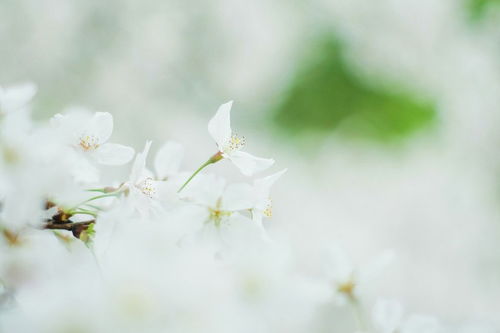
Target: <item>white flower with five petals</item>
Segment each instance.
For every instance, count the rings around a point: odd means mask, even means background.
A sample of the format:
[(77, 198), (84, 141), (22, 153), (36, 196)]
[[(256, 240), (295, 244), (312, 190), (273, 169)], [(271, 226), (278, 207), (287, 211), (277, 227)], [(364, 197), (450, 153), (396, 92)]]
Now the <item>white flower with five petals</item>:
[(227, 185), (225, 180), (212, 174), (202, 175), (194, 181), (193, 186), (188, 189), (183, 195), (183, 199), (205, 209), (204, 212), (204, 219), (208, 222), (212, 222), (217, 226), (224, 224), (231, 218), (238, 215), (240, 211), (246, 210), (250, 208), (252, 203), (250, 197), (241, 191), (241, 184), (233, 184)]
[(274, 163), (274, 159), (269, 159), (256, 157), (248, 153), (241, 151), (246, 142), (244, 137), (241, 137), (232, 132), (230, 121), (230, 114), (232, 103), (231, 101), (220, 106), (215, 115), (208, 123), (208, 131), (216, 143), (221, 156), (233, 162), (245, 176), (250, 176), (266, 169)]
[(334, 299), (338, 305), (342, 305), (349, 301), (354, 302), (358, 302), (360, 298), (370, 284), (372, 284), (389, 265), (394, 260), (394, 254), (392, 250), (385, 250), (371, 261), (365, 265), (357, 266), (353, 263), (344, 248), (336, 244), (332, 244), (326, 251), (325, 271), (328, 282), (327, 283), (331, 286), (334, 293)]
[(72, 108), (65, 114), (56, 114), (52, 119), (52, 124), (79, 153), (88, 157), (100, 164), (107, 165), (122, 165), (128, 163), (132, 158), (134, 154), (133, 148), (119, 144), (111, 143), (108, 142), (113, 130), (113, 118), (111, 114), (107, 112), (99, 112), (91, 113), (85, 109), (77, 108)]

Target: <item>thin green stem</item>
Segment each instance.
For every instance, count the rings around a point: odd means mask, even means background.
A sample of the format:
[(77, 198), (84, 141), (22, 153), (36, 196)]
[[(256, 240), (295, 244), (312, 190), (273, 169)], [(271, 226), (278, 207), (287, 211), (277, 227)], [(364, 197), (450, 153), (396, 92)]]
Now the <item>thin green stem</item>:
[(186, 181), (180, 188), (176, 193), (180, 193), (195, 176), (202, 170), (206, 167), (211, 164), (213, 164), (223, 159), (223, 153), (219, 151), (211, 157), (194, 172)]
[(86, 206), (99, 211), (103, 210), (102, 208), (95, 205), (89, 204), (85, 204), (82, 206)]
[(105, 189), (103, 188), (97, 188), (95, 189), (88, 189), (85, 191), (94, 192), (107, 193)]
[(180, 188), (177, 192), (180, 193), (188, 184), (199, 172), (209, 165), (214, 163), (213, 161), (209, 160), (208, 161), (201, 165), (186, 181)]
[(72, 211), (70, 212), (73, 214), (79, 214), (90, 215), (94, 217), (97, 217), (97, 213), (95, 212), (90, 211), (85, 209), (79, 208)]
[(104, 194), (93, 197), (84, 201), (69, 209), (69, 211), (71, 211), (89, 202), (103, 198), (110, 197), (118, 196), (121, 192), (114, 192), (112, 193)]

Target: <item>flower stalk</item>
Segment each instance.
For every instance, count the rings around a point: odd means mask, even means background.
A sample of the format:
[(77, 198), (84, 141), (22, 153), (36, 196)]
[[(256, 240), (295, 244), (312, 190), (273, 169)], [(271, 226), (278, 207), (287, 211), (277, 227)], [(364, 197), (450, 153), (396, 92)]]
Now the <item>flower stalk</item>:
[(206, 167), (211, 164), (213, 164), (223, 159), (223, 153), (219, 151), (211, 157), (194, 172), (179, 189), (176, 193), (180, 193), (189, 183), (194, 177)]

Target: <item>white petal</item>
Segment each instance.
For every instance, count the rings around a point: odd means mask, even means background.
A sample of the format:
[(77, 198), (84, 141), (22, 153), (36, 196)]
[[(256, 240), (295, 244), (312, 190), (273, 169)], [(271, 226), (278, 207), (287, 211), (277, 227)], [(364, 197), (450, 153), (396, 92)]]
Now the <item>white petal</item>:
[(197, 204), (209, 207), (215, 208), (217, 202), (222, 196), (226, 185), (226, 181), (222, 178), (216, 176), (212, 174), (200, 174), (192, 180), (190, 184), (179, 194), (183, 197)]
[(215, 141), (219, 148), (221, 151), (230, 139), (232, 133), (230, 123), (230, 112), (232, 104), (232, 101), (231, 101), (220, 106), (215, 115), (208, 123), (208, 130), (210, 134)]
[(252, 186), (244, 183), (240, 183), (238, 184), (230, 184), (225, 190), (223, 196), (222, 202), (222, 206), (224, 210), (235, 211), (247, 209), (251, 209), (255, 200), (254, 197), (254, 192)]
[(156, 173), (158, 179), (163, 179), (169, 177), (178, 173), (184, 154), (184, 150), (182, 145), (176, 142), (168, 141), (163, 145), (157, 153), (155, 157), (154, 165)]
[(111, 114), (107, 112), (96, 112), (92, 118), (89, 122), (88, 127), (86, 130), (87, 134), (96, 136), (99, 140), (100, 144), (105, 143), (110, 137), (113, 131), (113, 118)]
[(65, 110), (63, 114), (57, 114), (52, 117), (50, 121), (52, 127), (62, 136), (63, 140), (72, 145), (78, 145), (81, 136), (85, 133), (89, 123), (93, 116), (91, 112), (86, 109), (79, 107), (72, 107)]
[(264, 190), (264, 189), (268, 191), (271, 187), (287, 170), (288, 169), (284, 169), (280, 171), (269, 176), (257, 179), (254, 181), (254, 185)]
[(146, 143), (143, 151), (137, 154), (133, 165), (132, 168), (129, 181), (133, 184), (132, 185), (136, 184), (141, 178), (145, 170), (146, 163), (146, 159), (149, 152), (150, 146), (151, 148), (152, 141), (147, 141)]
[(94, 156), (99, 163), (107, 165), (122, 165), (128, 163), (133, 157), (135, 152), (133, 148), (119, 144), (110, 143), (106, 143), (95, 150)]
[(257, 200), (258, 200), (257, 205), (261, 208), (267, 206), (269, 200), (270, 194), (270, 190), (272, 186), (288, 169), (283, 170), (266, 177), (254, 180), (254, 184)]
[(371, 262), (366, 265), (360, 270), (358, 279), (359, 284), (368, 284), (379, 277), (390, 265), (395, 259), (395, 254), (393, 250), (384, 250), (381, 254), (374, 258)]
[(75, 158), (75, 162), (71, 171), (71, 173), (77, 183), (94, 183), (98, 182), (99, 178), (99, 172), (97, 168), (86, 158), (81, 157), (79, 158)]
[(231, 154), (228, 158), (239, 168), (242, 173), (247, 176), (251, 176), (256, 173), (264, 170), (268, 168), (274, 164), (274, 159), (269, 159), (256, 157), (246, 152), (236, 151)]
[(262, 223), (263, 217), (262, 213), (253, 210), (252, 215), (252, 220), (256, 227), (259, 231), (261, 239), (267, 242), (271, 242), (272, 241)]
[(0, 90), (0, 109), (7, 112), (16, 110), (22, 108), (27, 105), (36, 93), (37, 89), (36, 85), (32, 83), (25, 83), (5, 88)]
[(263, 241), (270, 241), (264, 229), (260, 227), (250, 219), (242, 215), (237, 214), (233, 214), (228, 222), (222, 224), (219, 235), (224, 245), (223, 252), (225, 248), (232, 251), (238, 251), (238, 249), (244, 250), (255, 246)]
[(345, 249), (341, 246), (337, 244), (331, 244), (327, 250), (327, 258), (325, 261), (325, 267), (327, 276), (336, 281), (340, 283), (343, 283), (352, 279), (354, 268), (352, 263)]
[(396, 331), (400, 326), (402, 321), (403, 313), (403, 307), (399, 302), (391, 300), (378, 300), (374, 307), (372, 316), (378, 332), (379, 331), (382, 333), (391, 333)]

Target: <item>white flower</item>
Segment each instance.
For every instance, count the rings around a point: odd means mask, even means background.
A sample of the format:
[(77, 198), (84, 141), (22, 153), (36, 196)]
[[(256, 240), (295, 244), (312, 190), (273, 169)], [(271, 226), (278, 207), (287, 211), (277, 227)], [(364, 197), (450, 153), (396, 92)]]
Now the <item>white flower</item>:
[(220, 106), (216, 114), (208, 123), (208, 131), (216, 143), (221, 156), (230, 160), (237, 166), (244, 175), (249, 176), (266, 169), (274, 163), (274, 159), (268, 159), (256, 157), (240, 150), (245, 144), (245, 139), (233, 133), (230, 124), (230, 112), (232, 104), (232, 101)]
[(239, 248), (247, 246), (251, 246), (263, 241), (268, 241), (268, 237), (262, 231), (249, 217), (249, 210), (252, 206), (253, 201), (249, 191), (243, 185), (249, 186), (246, 184), (231, 184), (226, 186), (226, 182), (224, 179), (211, 174), (207, 175), (202, 174), (194, 180), (191, 186), (183, 192), (181, 198), (187, 203), (191, 203), (190, 207), (186, 207), (194, 212), (193, 218), (203, 226), (196, 235), (198, 241), (211, 247), (214, 253), (221, 255), (227, 251), (232, 252)]
[(238, 198), (238, 200), (243, 207), (243, 209), (251, 211), (252, 219), (254, 223), (261, 231), (261, 236), (267, 240), (269, 239), (265, 230), (262, 224), (263, 217), (271, 218), (273, 213), (272, 210), (272, 201), (270, 197), (270, 192), (272, 185), (288, 170), (284, 168), (284, 170), (263, 178), (257, 179), (253, 182), (253, 186), (245, 183), (231, 184), (226, 190), (225, 196), (231, 198)]
[(38, 225), (43, 221), (39, 217), (43, 208), (44, 203), (48, 195), (74, 190), (67, 172), (68, 162), (63, 153), (67, 148), (58, 142), (58, 137), (49, 130), (42, 127), (33, 128), (33, 124), (29, 118), (27, 112), (15, 112), (7, 115), (0, 124), (0, 223), (10, 228), (17, 229), (27, 225)]
[(129, 201), (133, 207), (137, 209), (142, 215), (147, 216), (155, 204), (158, 198), (159, 181), (155, 180), (153, 175), (146, 167), (146, 161), (152, 142), (147, 140), (143, 151), (137, 154), (128, 180), (125, 185), (129, 192)]
[(255, 180), (253, 186), (253, 197), (254, 202), (252, 208), (252, 215), (254, 220), (258, 225), (262, 225), (262, 217), (272, 217), (272, 201), (270, 197), (270, 191), (272, 186), (287, 170), (287, 168), (272, 175), (262, 178)]
[(108, 142), (113, 130), (113, 118), (111, 114), (106, 112), (101, 112), (91, 113), (85, 109), (77, 108), (72, 108), (65, 114), (56, 114), (52, 119), (52, 123), (60, 132), (64, 137), (79, 153), (89, 157), (93, 160), (100, 164), (107, 165), (122, 165), (128, 163), (132, 158), (134, 154), (134, 150), (130, 147), (118, 144)]
[(372, 315), (373, 323), (376, 330), (380, 333), (435, 333), (439, 331), (439, 323), (434, 317), (422, 315), (410, 315), (408, 318), (404, 319), (404, 310), (402, 306), (399, 302), (392, 300), (378, 300), (374, 307)]
[(344, 249), (339, 246), (332, 246), (327, 250), (326, 274), (329, 282), (332, 286), (336, 296), (336, 300), (339, 304), (343, 304), (347, 301), (357, 301), (366, 287), (390, 264), (394, 256), (393, 252), (389, 250), (383, 252), (373, 260), (366, 265), (357, 267), (354, 265)]
[(31, 100), (36, 93), (37, 89), (33, 83), (24, 83), (4, 88), (0, 87), (0, 114), (4, 113), (8, 113), (22, 109), (24, 109)]
[(240, 191), (240, 184), (232, 184), (226, 187), (226, 181), (222, 178), (211, 174), (207, 175), (201, 175), (194, 181), (192, 186), (187, 191), (183, 193), (183, 197), (187, 200), (197, 205), (205, 208), (205, 220), (212, 222), (217, 226), (226, 224), (231, 217), (235, 217), (241, 211), (249, 209), (252, 205), (251, 197)]

